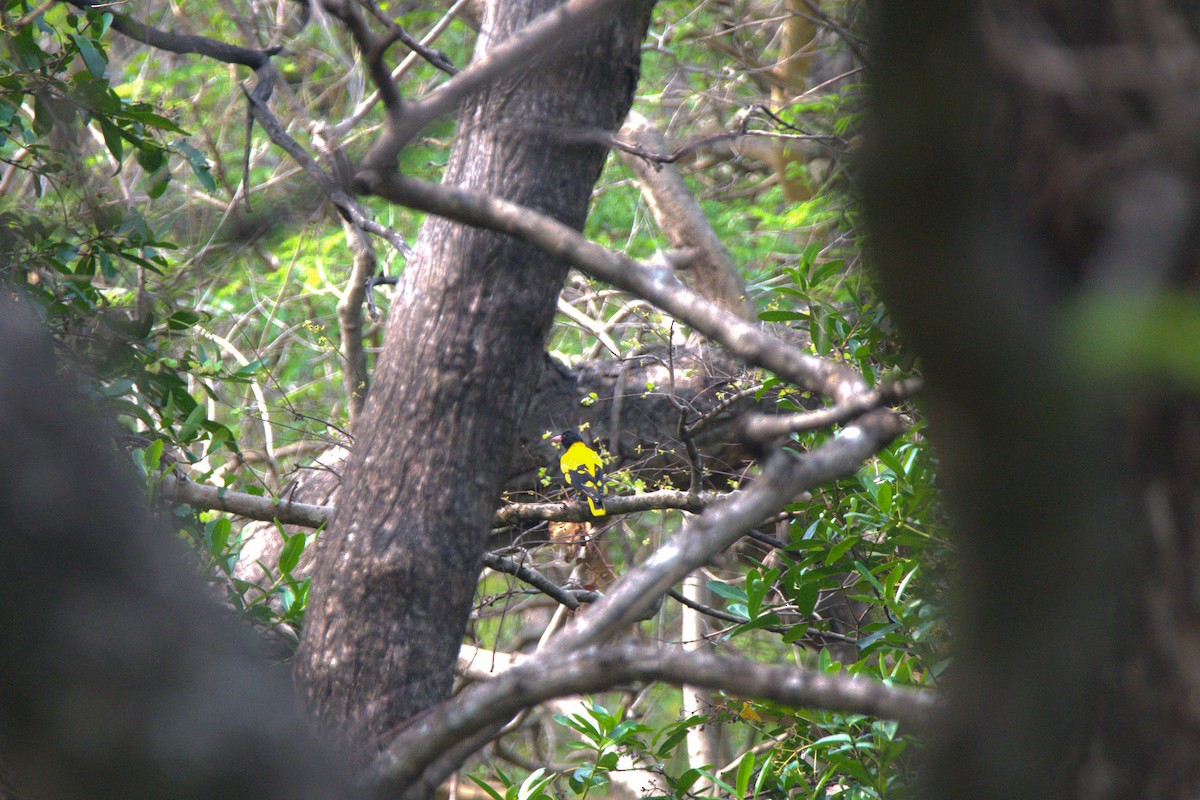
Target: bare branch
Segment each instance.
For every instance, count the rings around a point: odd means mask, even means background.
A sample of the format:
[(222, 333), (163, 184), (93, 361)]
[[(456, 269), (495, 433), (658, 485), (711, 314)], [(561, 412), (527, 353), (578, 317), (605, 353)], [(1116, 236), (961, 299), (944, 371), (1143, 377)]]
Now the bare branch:
[(476, 226), (513, 235), (538, 246), (587, 273), (645, 299), (714, 340), (719, 342), (744, 361), (770, 370), (798, 386), (843, 401), (867, 390), (863, 378), (847, 368), (807, 354), (752, 325), (688, 289), (670, 274), (654, 272), (626, 256), (594, 244), (569, 227), (531, 209), (476, 191), (448, 185), (437, 185), (393, 173), (359, 173), (362, 188), (391, 201)]
[(534, 20), (524, 30), (505, 41), (491, 46), (485, 55), (479, 57), (466, 69), (418, 101), (411, 103), (401, 112), (389, 106), (390, 124), (368, 152), (362, 163), (363, 174), (394, 172), (396, 155), (427, 123), (457, 108), (466, 96), (479, 90), (514, 68), (526, 66), (536, 59), (544, 66), (566, 55), (591, 32), (602, 17), (621, 4), (631, 0), (569, 0)]
[(390, 45), (396, 40), (395, 36), (377, 37), (371, 31), (366, 21), (360, 13), (354, 0), (326, 0), (323, 4), (324, 8), (343, 22), (349, 30), (365, 60), (371, 77), (376, 86), (379, 96), (393, 119), (403, 116), (407, 107), (383, 61), (383, 56)]
[(0, 8), (0, 20), (9, 31), (15, 32), (31, 24), (41, 15), (47, 12), (59, 0), (46, 0), (42, 4), (31, 10), (16, 20), (11, 19), (6, 10)]
[[(677, 169), (669, 165), (654, 164), (627, 154), (621, 160), (636, 176), (651, 212), (673, 248), (696, 250), (688, 275), (695, 277), (691, 283), (698, 292), (746, 320), (754, 320), (755, 314), (753, 304), (746, 301), (745, 287), (733, 261), (721, 243), (705, 215)], [(631, 111), (620, 134), (647, 149), (664, 150), (667, 144), (662, 134), (649, 120), (635, 111)]]
[[(243, 87), (252, 114), (271, 140), (289, 154), (317, 185), (344, 218), (362, 230), (384, 238), (401, 254), (407, 258), (413, 253), (400, 233), (369, 218), (360, 204), (346, 193), (331, 176), (326, 173), (298, 142), (290, 136), (267, 106), (257, 86), (254, 91), (248, 91)], [(274, 68), (268, 65), (268, 69), (259, 71), (259, 85), (268, 85), (274, 82), (276, 75)]]
[(778, 666), (708, 652), (638, 645), (594, 646), (552, 658), (531, 657), (490, 681), (468, 688), (456, 698), (417, 718), (391, 745), (373, 768), (380, 781), (378, 797), (416, 797), (437, 784), (437, 776), (423, 773), (424, 766), (464, 739), (503, 723), (522, 710), (553, 698), (600, 691), (627, 684), (655, 681), (720, 690), (742, 697), (768, 700), (789, 706), (845, 711), (896, 720), (915, 727), (925, 727), (940, 703), (932, 692), (891, 686), (856, 676), (824, 673), (787, 666)]
[[(631, 495), (605, 495), (605, 508), (609, 516), (657, 510), (677, 509), (698, 513), (714, 503), (730, 495), (708, 492), (696, 494), (674, 490), (662, 490)], [(592, 520), (587, 504), (581, 501), (553, 503), (516, 503), (506, 504), (497, 511), (493, 520), (494, 527), (522, 522), (547, 521), (582, 522)]]
[(428, 48), (420, 41), (413, 37), (389, 15), (370, 0), (358, 0), (374, 17), (388, 28), (391, 40), (399, 41), (434, 67), (452, 76), (458, 74), (459, 70), (452, 64), (444, 53)]
[[(159, 489), (164, 499), (200, 508), (218, 510), (250, 519), (316, 528), (329, 523), (335, 512), (334, 506), (300, 503), (227, 490), (194, 482), (177, 472), (164, 477)], [(681, 509), (697, 513), (728, 495), (705, 493), (694, 495), (684, 491), (663, 490), (629, 496), (606, 496), (605, 505), (609, 515), (631, 514), (655, 510)], [(517, 503), (507, 504), (498, 509), (493, 519), (493, 528), (525, 522), (546, 521), (581, 522), (592, 519), (586, 503), (573, 501), (553, 503)]]
[(742, 417), (737, 426), (744, 441), (760, 443), (770, 442), (790, 434), (822, 429), (851, 420), (879, 407), (908, 398), (920, 390), (922, 383), (918, 377), (887, 384), (876, 389), (833, 406), (815, 411), (776, 415), (753, 413)]
[(750, 137), (758, 137), (789, 141), (831, 142), (847, 144), (846, 138), (840, 135), (799, 133), (788, 134), (771, 131), (744, 128), (733, 131), (724, 131), (701, 137), (670, 151), (648, 148), (636, 142), (618, 138), (608, 134), (589, 137), (606, 144), (614, 149), (645, 160), (660, 164), (673, 164), (684, 158), (704, 149), (713, 144)]
[(288, 501), (277, 498), (264, 497), (226, 490), (194, 482), (179, 473), (169, 473), (164, 476), (159, 488), (163, 498), (173, 502), (183, 503), (199, 508), (218, 510), (255, 520), (272, 521), (312, 528), (319, 528), (328, 524), (333, 515), (333, 507)]
[[(357, 105), (352, 113), (345, 119), (332, 127), (337, 135), (344, 135), (354, 128), (368, 114), (380, 97), (377, 90)], [(427, 47), (441, 35), (462, 8), (469, 0), (454, 0), (443, 16), (426, 34), (418, 43), (423, 47)], [(392, 72), (390, 76), (393, 83), (397, 81), (409, 70), (419, 57), (418, 52), (410, 52)]]
[(281, 45), (265, 49), (246, 48), (203, 36), (182, 34), (162, 30), (145, 24), (121, 14), (112, 13), (112, 3), (103, 3), (92, 0), (67, 0), (71, 5), (84, 9), (100, 9), (113, 14), (112, 28), (125, 36), (158, 49), (181, 54), (197, 54), (227, 63), (243, 65), (257, 70), (269, 63), (270, 58), (283, 50)]
[(512, 575), (537, 589), (573, 611), (578, 610), (582, 604), (595, 602), (603, 596), (598, 592), (590, 590), (574, 590), (561, 587), (532, 568), (506, 557), (493, 553), (485, 553), (483, 561), (485, 566), (499, 572)]

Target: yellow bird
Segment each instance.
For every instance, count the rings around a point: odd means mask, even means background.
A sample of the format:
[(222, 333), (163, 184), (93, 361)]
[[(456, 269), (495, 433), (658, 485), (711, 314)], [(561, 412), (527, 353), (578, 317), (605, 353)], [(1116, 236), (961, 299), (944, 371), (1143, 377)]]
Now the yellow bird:
[(605, 478), (602, 460), (596, 452), (585, 444), (577, 431), (567, 430), (552, 439), (566, 448), (560, 460), (560, 466), (569, 486), (585, 496), (592, 515), (598, 517), (606, 515), (604, 506)]

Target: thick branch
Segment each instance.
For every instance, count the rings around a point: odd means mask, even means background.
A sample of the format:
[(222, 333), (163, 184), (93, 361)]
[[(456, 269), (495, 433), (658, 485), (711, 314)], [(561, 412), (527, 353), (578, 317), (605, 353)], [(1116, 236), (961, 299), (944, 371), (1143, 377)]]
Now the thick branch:
[(798, 386), (843, 401), (867, 390), (862, 378), (845, 367), (802, 352), (723, 309), (682, 285), (673, 275), (653, 271), (626, 256), (594, 244), (569, 227), (531, 209), (477, 191), (449, 185), (435, 185), (397, 174), (360, 173), (362, 188), (391, 201), (471, 225), (505, 233), (527, 241), (560, 258), (584, 272), (642, 297), (710, 338), (722, 344), (744, 361), (770, 370)]
[(327, 525), (332, 518), (334, 509), (329, 506), (302, 503), (226, 490), (192, 481), (176, 472), (164, 476), (159, 488), (162, 497), (169, 501), (187, 504), (197, 508), (217, 510), (256, 520), (269, 521), (277, 520), (282, 523), (317, 528)]
[(478, 731), (503, 723), (520, 711), (554, 698), (604, 690), (627, 684), (656, 681), (725, 691), (740, 697), (769, 700), (789, 706), (828, 709), (894, 719), (916, 727), (924, 726), (939, 703), (932, 693), (891, 686), (855, 676), (829, 674), (698, 651), (637, 645), (590, 647), (553, 658), (530, 658), (489, 681), (467, 689), (457, 698), (415, 721), (376, 764), (377, 775), (384, 779), (377, 797), (394, 797), (421, 792), (411, 784), (419, 778), (425, 761), (437, 756)]

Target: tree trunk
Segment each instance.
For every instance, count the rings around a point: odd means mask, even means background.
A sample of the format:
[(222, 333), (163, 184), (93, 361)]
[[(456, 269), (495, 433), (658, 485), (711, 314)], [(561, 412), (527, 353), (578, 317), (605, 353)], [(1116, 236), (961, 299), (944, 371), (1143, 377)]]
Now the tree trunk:
[(1041, 4), (941, 2), (917, 15), (894, 4), (882, 4), (866, 195), (880, 267), (894, 314), (926, 365), (932, 434), (941, 454), (962, 553), (951, 707), (934, 747), (928, 797), (1192, 798), (1200, 794), (1200, 591), (1200, 409), (1196, 368), (1173, 361), (1172, 348), (1194, 349), (1196, 266), (1200, 257), (1196, 90), (1200, 20), (1194, 3), (1064, 0)]
[(116, 459), (106, 429), (111, 423), (80, 403), (78, 377), (53, 359), (50, 339), (30, 314), (12, 301), (13, 287), (0, 283), (0, 543), (0, 797), (195, 800), (204, 798), (321, 800), (349, 797), (350, 777), (314, 744), (295, 710), (285, 676), (269, 671), (245, 631), (210, 595), (183, 548), (150, 521), (144, 498), (126, 462)]
[[(349, 744), (361, 762), (371, 758), (388, 733), (414, 714), (447, 697), (480, 568), (486, 537), (522, 418), (543, 365), (543, 346), (567, 267), (517, 239), (431, 218), (420, 233), (416, 256), (397, 287), (384, 348), (359, 426), (334, 526), (322, 538), (312, 600), (295, 672), (299, 691), (320, 725)], [(630, 3), (574, 53), (548, 66), (531, 55), (529, 66), (466, 101), (445, 180), (496, 194), (582, 229), (590, 193), (605, 157), (603, 148), (552, 133), (556, 128), (615, 130), (628, 110), (639, 72), (639, 47), (647, 26), (651, 2)], [(476, 57), (555, 4), (548, 0), (496, 0), (487, 5)]]

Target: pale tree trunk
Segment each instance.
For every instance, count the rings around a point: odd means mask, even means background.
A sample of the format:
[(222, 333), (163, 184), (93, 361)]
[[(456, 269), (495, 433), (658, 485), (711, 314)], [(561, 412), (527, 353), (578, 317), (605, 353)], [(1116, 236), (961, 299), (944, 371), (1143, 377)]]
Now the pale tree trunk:
[[(431, 218), (420, 233), (416, 255), (396, 289), (384, 347), (365, 408), (357, 422), (355, 448), (344, 479), (336, 523), (322, 538), (304, 639), (294, 670), (299, 691), (319, 725), (348, 743), (362, 762), (406, 719), (448, 696), (493, 513), (523, 415), (542, 368), (544, 343), (567, 266), (516, 239)], [(528, 66), (465, 102), (445, 181), (488, 192), (546, 213), (578, 229), (584, 222), (589, 196), (606, 154), (602, 147), (579, 143), (578, 129), (616, 130), (628, 109), (639, 73), (639, 47), (647, 26), (651, 2), (625, 4), (575, 52), (551, 64), (531, 53)], [(493, 0), (482, 21), (477, 56), (555, 4), (546, 0)]]
[[(686, 739), (688, 762), (692, 768), (717, 767), (719, 759), (717, 744), (717, 731), (715, 721), (708, 724), (691, 728)], [(703, 614), (687, 606), (681, 606), (681, 640), (685, 650), (696, 650), (706, 647)], [(712, 693), (704, 689), (691, 686), (682, 686), (682, 715), (686, 717), (711, 713), (714, 706)], [(685, 579), (682, 586), (682, 596), (697, 603), (706, 603), (705, 581), (701, 572), (694, 572)], [(710, 794), (714, 787), (711, 781), (706, 778), (702, 778), (695, 783), (695, 791), (701, 794)]]
[[(815, 51), (816, 24), (811, 20), (811, 12), (804, 0), (786, 0), (781, 9), (789, 15), (781, 24), (778, 64), (772, 72), (771, 99), (773, 110), (779, 112), (794, 101), (804, 90)], [(803, 149), (784, 140), (774, 144), (771, 151), (772, 167), (787, 199), (793, 202), (802, 202), (812, 198), (812, 190), (804, 179), (793, 174), (795, 169), (792, 165), (804, 161)]]
[(1200, 66), (1200, 15), (1194, 3), (1065, 0), (1051, 4), (934, 2), (917, 14), (896, 4), (882, 4), (866, 193), (877, 255), (892, 311), (926, 366), (931, 434), (939, 448), (962, 556), (950, 711), (934, 744), (927, 796), (943, 798), (1193, 798), (1200, 795), (1200, 414), (1195, 363), (1172, 360), (1179, 347), (1195, 352), (1196, 264), (1200, 263), (1197, 82)]

